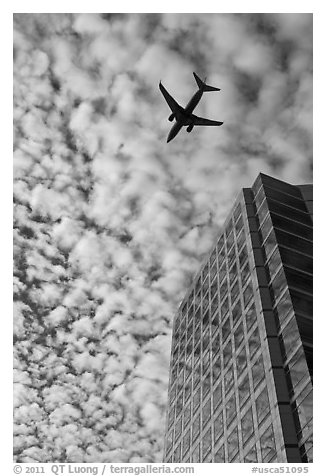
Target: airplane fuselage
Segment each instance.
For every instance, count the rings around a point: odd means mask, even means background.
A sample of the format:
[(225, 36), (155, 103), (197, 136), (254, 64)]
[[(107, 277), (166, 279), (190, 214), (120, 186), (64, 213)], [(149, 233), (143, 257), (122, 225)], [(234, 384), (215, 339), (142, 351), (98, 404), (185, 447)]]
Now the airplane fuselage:
[(191, 114), (194, 110), (195, 108), (198, 104), (203, 95), (203, 89), (198, 89), (198, 90), (193, 96), (188, 103), (185, 108), (185, 112)]
[(167, 142), (170, 142), (178, 133), (182, 128), (184, 125), (182, 121), (178, 120), (177, 119), (175, 123), (172, 127), (168, 135)]
[[(184, 126), (190, 123), (184, 120), (186, 119), (181, 116), (182, 117), (175, 117), (176, 121), (174, 125), (172, 127), (169, 133), (167, 140), (167, 142), (169, 142), (176, 136), (183, 126)], [(190, 115), (198, 104), (203, 95), (204, 90), (200, 89), (193, 95), (193, 96), (188, 103), (185, 108), (185, 113)]]

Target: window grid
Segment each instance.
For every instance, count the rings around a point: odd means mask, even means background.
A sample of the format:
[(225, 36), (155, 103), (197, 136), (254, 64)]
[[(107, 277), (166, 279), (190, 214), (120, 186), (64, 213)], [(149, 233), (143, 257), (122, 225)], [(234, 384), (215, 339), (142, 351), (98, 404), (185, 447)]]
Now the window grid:
[[(169, 414), (168, 423), (170, 430), (166, 456), (176, 462), (180, 454), (185, 461), (236, 461), (253, 462), (259, 459), (266, 462), (274, 461), (276, 457), (273, 428), (271, 423), (270, 406), (267, 389), (262, 344), (257, 322), (257, 313), (253, 297), (253, 289), (243, 217), (240, 202), (234, 211), (207, 262), (196, 281), (194, 288), (176, 318), (174, 329), (174, 350), (172, 355), (171, 376), (178, 381), (178, 385), (172, 385), (169, 397), (169, 404), (173, 409)], [(280, 273), (280, 264), (271, 268), (272, 257), (278, 253), (269, 207), (261, 186), (255, 199), (262, 201), (257, 212), (269, 264), (271, 283)], [(272, 282), (275, 293), (274, 307), (284, 314), (284, 303), (281, 298), (287, 293), (281, 279)], [(289, 371), (295, 369), (297, 348), (288, 357)], [(179, 407), (181, 412), (173, 428), (171, 427)], [(304, 377), (296, 370), (299, 385)], [(183, 358), (186, 365), (177, 365)], [(226, 448), (222, 442), (227, 441)], [(273, 444), (268, 443), (268, 437)]]

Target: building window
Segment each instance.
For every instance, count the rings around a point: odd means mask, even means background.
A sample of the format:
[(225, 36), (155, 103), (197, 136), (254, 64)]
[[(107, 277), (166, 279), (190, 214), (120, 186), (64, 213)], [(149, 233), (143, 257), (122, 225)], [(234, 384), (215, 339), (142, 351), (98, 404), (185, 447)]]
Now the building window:
[(217, 291), (218, 286), (216, 277), (215, 277), (212, 283), (210, 289), (210, 293), (212, 299), (215, 295)]
[(222, 236), (218, 242), (218, 261), (220, 268), (225, 258), (225, 254), (224, 241), (223, 234)]
[(239, 285), (237, 280), (236, 280), (231, 290), (231, 295), (230, 293), (231, 299), (231, 303), (235, 302), (236, 300), (239, 295)]
[(268, 213), (268, 207), (266, 199), (264, 199), (262, 203), (258, 209), (257, 212), (257, 214), (259, 218), (259, 222), (261, 223), (263, 222), (265, 217)]
[(210, 463), (212, 462), (212, 458), (211, 451), (210, 452), (209, 451), (203, 459), (203, 463)]
[(296, 235), (309, 240), (313, 240), (313, 230), (311, 226), (304, 225), (293, 221), (289, 218), (284, 217), (273, 213), (271, 215), (274, 227), (280, 229), (287, 231), (290, 229), (292, 233)]
[(244, 458), (244, 462), (247, 463), (253, 463), (258, 461), (257, 459), (257, 455), (256, 446), (254, 445), (248, 452), (245, 456)]
[(296, 352), (290, 360), (288, 364), (288, 371), (291, 377), (292, 391), (294, 392), (296, 387), (303, 379), (309, 375), (307, 365), (305, 354), (302, 346), (300, 346)]
[(211, 450), (212, 446), (211, 439), (211, 428), (209, 427), (203, 437), (202, 446), (203, 457), (205, 457), (208, 451)]
[(243, 268), (241, 272), (241, 276), (242, 286), (244, 287), (245, 284), (247, 280), (250, 275), (250, 270), (248, 262)]
[(176, 441), (179, 437), (181, 433), (182, 425), (182, 421), (181, 416), (177, 421), (175, 425), (175, 439)]
[(257, 194), (256, 195), (254, 200), (257, 208), (259, 208), (264, 200), (265, 198), (265, 191), (263, 186), (261, 186)]
[(227, 291), (227, 281), (225, 278), (224, 280), (220, 287), (220, 301), (222, 301)]
[(211, 282), (213, 281), (217, 273), (217, 263), (215, 259), (212, 264), (210, 268), (210, 278)]
[(246, 247), (245, 245), (240, 252), (239, 255), (239, 260), (240, 268), (242, 268), (242, 267), (246, 261), (247, 259), (247, 255), (248, 257)]
[(232, 461), (236, 455), (239, 451), (238, 434), (238, 430), (236, 426), (228, 436), (227, 439), (227, 444), (228, 444), (227, 448), (228, 452), (228, 461)]
[(287, 279), (288, 285), (291, 289), (294, 288), (297, 290), (301, 291), (304, 293), (313, 293), (313, 280), (312, 275), (310, 275), (303, 273), (298, 270), (295, 270), (286, 266), (285, 268), (285, 272)]
[(234, 381), (234, 375), (233, 366), (231, 366), (229, 370), (226, 373), (224, 377), (225, 395), (232, 389), (233, 389)]
[(209, 398), (203, 407), (203, 411), (202, 415), (203, 421), (203, 428), (207, 422), (208, 422), (211, 417), (211, 401)]
[(197, 388), (201, 378), (200, 366), (199, 355), (194, 362), (193, 381), (193, 389)]
[(209, 391), (211, 387), (210, 372), (210, 368), (208, 371), (203, 377), (202, 385), (203, 389), (203, 399), (205, 398)]
[(229, 252), (231, 249), (234, 243), (234, 237), (232, 229), (230, 233), (228, 236), (226, 241), (227, 251)]
[(213, 391), (213, 405), (214, 411), (216, 411), (221, 403), (222, 399), (222, 394), (221, 383), (219, 383)]
[(231, 340), (229, 340), (225, 346), (223, 350), (223, 361), (224, 369), (227, 367), (231, 359), (232, 355), (232, 351)]
[(184, 410), (184, 426), (187, 426), (188, 422), (189, 424), (191, 414), (190, 405), (187, 405)]
[(261, 354), (256, 361), (252, 366), (251, 369), (252, 369), (252, 373), (254, 388), (255, 389), (257, 388), (261, 381), (265, 379), (265, 374), (263, 360)]
[(244, 331), (242, 322), (240, 322), (234, 333), (234, 338), (235, 350), (237, 351), (238, 347), (239, 349), (241, 345), (244, 341)]
[(300, 422), (301, 428), (302, 430), (311, 423), (312, 425), (313, 409), (313, 391), (311, 390), (308, 394), (303, 400), (298, 407), (297, 410)]
[(212, 337), (212, 353), (214, 357), (219, 351), (220, 349), (220, 333), (216, 331)]
[[(195, 346), (194, 353), (195, 358), (196, 364), (198, 360), (201, 352), (201, 344), (199, 339), (201, 338), (200, 333), (200, 328), (197, 335), (197, 332), (195, 335), (195, 343), (197, 340), (196, 348)], [(194, 366), (196, 365), (194, 362)]]
[(215, 451), (214, 460), (214, 462), (219, 463), (223, 463), (225, 462), (224, 445), (223, 445)]
[(236, 406), (235, 395), (233, 394), (228, 401), (227, 401), (225, 406), (226, 410), (226, 423), (227, 427), (229, 426), (231, 422), (236, 416)]
[(237, 239), (237, 246), (238, 250), (240, 250), (242, 246), (245, 242), (246, 241), (244, 229), (243, 231), (243, 228)]
[(228, 297), (227, 295), (221, 305), (221, 320), (223, 320), (224, 319), (226, 315), (229, 310), (229, 306)]
[(275, 230), (276, 235), (279, 244), (303, 253), (308, 254), (312, 257), (312, 249), (313, 245), (312, 242), (300, 237), (290, 233), (276, 229)]
[(242, 381), (239, 385), (238, 387), (239, 397), (240, 406), (242, 407), (246, 402), (248, 399), (250, 395), (250, 387), (248, 375), (245, 375), (244, 379)]
[(311, 225), (311, 219), (308, 213), (302, 212), (293, 208), (289, 207), (286, 205), (282, 203), (275, 200), (269, 199), (268, 198), (268, 202), (270, 211), (286, 217), (288, 217), (302, 224)]
[[(208, 295), (209, 281), (208, 276), (203, 284), (202, 289), (202, 295), (204, 296), (203, 300), (203, 302), (205, 298), (208, 299), (207, 297)], [(203, 306), (204, 308), (206, 307), (204, 306)], [(206, 292), (206, 296), (205, 294)]]
[(235, 246), (233, 246), (233, 248), (229, 251), (228, 256), (228, 264), (229, 268), (231, 267), (235, 260), (236, 256)]
[(311, 256), (307, 256), (292, 249), (288, 249), (283, 247), (279, 247), (282, 260), (284, 266), (288, 266), (299, 269), (301, 271), (307, 273), (311, 275), (313, 274), (313, 260)]
[(243, 446), (247, 443), (250, 438), (254, 435), (254, 430), (252, 412), (251, 406), (245, 414), (241, 421), (241, 430), (242, 434)]
[(241, 214), (241, 205), (242, 204), (238, 203), (234, 211), (234, 212), (233, 216), (235, 223), (240, 216)]
[(204, 375), (206, 373), (210, 366), (210, 357), (209, 350), (206, 350), (204, 354), (202, 360), (202, 374)]
[(249, 332), (253, 325), (256, 324), (257, 320), (256, 312), (254, 303), (252, 303), (252, 304), (249, 308), (246, 313), (246, 320), (247, 332)]
[(200, 454), (200, 441), (194, 450), (193, 449), (192, 458), (192, 462), (195, 463), (199, 463), (201, 461)]
[(304, 201), (299, 198), (293, 196), (286, 193), (281, 192), (280, 190), (276, 190), (272, 188), (268, 187), (265, 186), (265, 192), (267, 197), (270, 198), (274, 199), (280, 202), (286, 203), (287, 205), (302, 211), (306, 213), (306, 209)]
[(247, 367), (247, 362), (245, 350), (245, 347), (243, 347), (241, 352), (236, 356), (236, 364), (237, 374), (238, 380), (239, 380), (243, 372)]
[(242, 314), (241, 303), (239, 298), (238, 300), (234, 306), (232, 310), (233, 324), (234, 328), (236, 325), (236, 324), (241, 316)]
[(192, 353), (193, 347), (192, 334), (188, 341), (186, 345), (185, 352), (185, 358), (186, 358), (189, 365), (188, 369), (191, 370), (191, 358), (189, 361), (189, 357), (190, 357)]
[(225, 261), (224, 263), (220, 268), (219, 275), (219, 279), (220, 283), (221, 283), (226, 275), (226, 266)]
[(199, 325), (200, 327), (201, 313), (201, 305), (200, 307), (201, 302), (200, 300), (198, 307), (196, 309), (194, 322), (196, 329)]
[(273, 278), (275, 274), (275, 273), (280, 266), (281, 264), (281, 260), (278, 248), (276, 248), (270, 257), (267, 262), (267, 265), (269, 270), (269, 274), (271, 278)]
[[(206, 327), (206, 330), (209, 323), (209, 308), (207, 307), (205, 311), (204, 309), (203, 322), (203, 328)], [(207, 301), (206, 305), (208, 306), (208, 303), (209, 301), (207, 297)]]
[(260, 440), (262, 456), (262, 461), (265, 462), (269, 462), (275, 458), (276, 454), (276, 452), (274, 436), (272, 425), (270, 425), (261, 437)]
[(176, 404), (176, 411), (177, 415), (182, 411), (183, 407), (183, 396), (182, 389), (180, 389), (180, 392), (177, 397)]
[(267, 388), (265, 387), (256, 399), (256, 406), (258, 423), (259, 425), (263, 422), (266, 417), (270, 412), (269, 400), (268, 395)]
[[(294, 289), (290, 289), (291, 298), (292, 300), (293, 306), (299, 316), (303, 316), (305, 318), (312, 318), (313, 312), (313, 302), (312, 295), (302, 293)], [(311, 328), (305, 330), (309, 333), (303, 336), (303, 339), (311, 338)]]
[(214, 438), (215, 444), (216, 444), (222, 435), (224, 430), (223, 425), (223, 412), (220, 412), (218, 416), (214, 419), (214, 423), (213, 428), (214, 426)]
[(193, 329), (193, 319), (190, 319), (188, 323), (187, 329), (186, 330), (187, 340), (188, 342), (191, 337), (192, 339)]
[(287, 288), (280, 298), (279, 297), (276, 303), (275, 308), (275, 309), (277, 313), (280, 324), (285, 321), (285, 319), (291, 310), (292, 311), (293, 311), (293, 307), (292, 302), (289, 291)]
[(229, 271), (229, 277), (230, 285), (232, 284), (234, 280), (237, 276), (237, 268), (236, 261), (232, 266)]
[(193, 400), (193, 404), (194, 412), (200, 404), (201, 396), (201, 388), (199, 385), (194, 394)]
[(295, 347), (297, 347), (300, 337), (299, 331), (296, 318), (293, 316), (292, 318), (287, 324), (284, 328), (282, 332), (282, 337), (286, 355), (288, 356)]
[(199, 435), (200, 429), (200, 413), (198, 413), (195, 417), (193, 421), (193, 425), (192, 429), (193, 429), (192, 441), (194, 442), (198, 435)]
[(177, 378), (178, 367), (178, 363), (177, 361), (173, 362), (174, 358), (172, 361), (173, 365), (171, 375), (172, 375), (172, 379), (174, 382)]
[(269, 234), (271, 230), (273, 227), (272, 221), (270, 215), (268, 215), (260, 227), (260, 231), (263, 242)]
[(236, 234), (238, 234), (241, 229), (242, 231), (243, 227), (243, 220), (241, 215), (239, 219), (236, 223), (235, 226)]
[(186, 454), (190, 447), (190, 427), (186, 432), (183, 441), (183, 452), (182, 450), (183, 456)]
[(220, 355), (219, 355), (213, 359), (216, 359), (213, 361), (212, 370), (212, 374), (213, 382), (214, 382), (220, 377), (221, 373), (221, 362)]
[(280, 268), (280, 269), (274, 278), (271, 284), (274, 296), (274, 300), (275, 300), (280, 296), (287, 286), (287, 282), (283, 268)]
[(218, 292), (212, 300), (211, 303), (211, 314), (213, 319), (212, 320), (213, 323), (217, 324), (218, 320), (218, 313), (216, 313), (217, 309), (218, 309), (219, 301)]
[(231, 327), (230, 320), (228, 317), (223, 324), (222, 327), (222, 343), (225, 343), (226, 341), (230, 336), (231, 332)]
[(249, 354), (251, 359), (252, 359), (256, 352), (259, 350), (260, 346), (260, 339), (258, 327), (256, 327), (252, 333), (249, 338)]
[(175, 408), (173, 406), (169, 413), (168, 418), (168, 428), (170, 428), (174, 422), (175, 418), (174, 412)]
[(245, 309), (253, 296), (253, 290), (251, 282), (249, 282), (247, 286), (243, 292), (244, 306)]

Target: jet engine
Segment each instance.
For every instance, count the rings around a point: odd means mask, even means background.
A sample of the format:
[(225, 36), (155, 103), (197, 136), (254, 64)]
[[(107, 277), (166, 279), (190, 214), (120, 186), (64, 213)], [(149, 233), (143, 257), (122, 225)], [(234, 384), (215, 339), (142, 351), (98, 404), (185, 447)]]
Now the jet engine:
[(172, 113), (169, 117), (168, 119), (170, 122), (173, 121), (173, 120), (175, 117), (174, 113)]
[(187, 128), (188, 129), (186, 129), (189, 134), (192, 130), (194, 126), (194, 124), (190, 124)]

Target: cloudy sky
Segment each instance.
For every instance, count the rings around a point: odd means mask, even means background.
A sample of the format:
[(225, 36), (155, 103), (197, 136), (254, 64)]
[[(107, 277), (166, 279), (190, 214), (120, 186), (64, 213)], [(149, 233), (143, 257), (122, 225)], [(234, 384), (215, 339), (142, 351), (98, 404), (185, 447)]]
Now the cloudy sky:
[[(160, 462), (162, 455), (172, 322), (176, 309), (240, 189), (251, 185), (260, 171), (296, 184), (312, 181), (312, 14), (16, 14), (14, 20), (14, 280), (15, 384), (14, 449), (16, 462)], [(222, 91), (205, 94), (195, 113), (225, 123), (219, 128), (195, 128), (190, 135), (183, 129), (172, 143), (165, 143), (171, 124), (167, 119), (170, 112), (157, 86), (160, 80), (179, 103), (185, 105), (197, 87), (191, 72), (195, 72)]]

